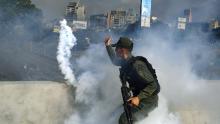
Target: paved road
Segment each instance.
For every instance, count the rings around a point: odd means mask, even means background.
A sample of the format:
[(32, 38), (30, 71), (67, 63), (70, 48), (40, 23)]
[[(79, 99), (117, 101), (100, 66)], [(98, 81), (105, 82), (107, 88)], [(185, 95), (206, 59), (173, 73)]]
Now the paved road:
[(20, 46), (9, 43), (12, 45), (8, 45), (8, 43), (1, 43), (0, 48), (0, 80), (54, 80), (59, 81), (63, 80), (63, 77), (60, 72), (58, 68), (58, 65), (55, 57), (53, 57), (43, 56), (42, 54), (38, 54), (35, 52), (30, 52), (27, 47), (22, 47), (20, 42)]

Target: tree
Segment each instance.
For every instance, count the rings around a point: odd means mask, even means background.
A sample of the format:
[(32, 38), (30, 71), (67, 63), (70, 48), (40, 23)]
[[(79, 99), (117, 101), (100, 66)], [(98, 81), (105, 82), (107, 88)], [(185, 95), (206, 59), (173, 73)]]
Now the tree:
[[(14, 39), (19, 39), (18, 37), (24, 38), (28, 36), (32, 37), (33, 38), (40, 37), (39, 34), (40, 36), (43, 32), (42, 16), (43, 17), (41, 10), (37, 8), (36, 7), (35, 5), (31, 3), (31, 0), (0, 0), (0, 24), (1, 28), (0, 33), (3, 37), (7, 37), (7, 35), (13, 34), (13, 37), (17, 37)], [(18, 26), (20, 30), (22, 27), (23, 35), (15, 36), (18, 34), (17, 30), (12, 30), (15, 29), (19, 29), (17, 28)], [(28, 33), (29, 35), (26, 34)]]
[(36, 8), (36, 6), (30, 2), (32, 1), (30, 0), (1, 0), (0, 3), (0, 14), (1, 12), (0, 21), (3, 22), (9, 22), (18, 17), (23, 17), (30, 16), (30, 15), (42, 17), (42, 13), (40, 9)]

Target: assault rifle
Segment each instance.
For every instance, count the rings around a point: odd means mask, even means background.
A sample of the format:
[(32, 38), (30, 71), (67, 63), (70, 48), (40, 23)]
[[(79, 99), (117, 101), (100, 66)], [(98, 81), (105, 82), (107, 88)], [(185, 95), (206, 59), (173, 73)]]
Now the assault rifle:
[(120, 73), (120, 79), (122, 84), (121, 89), (122, 96), (123, 100), (124, 104), (123, 102), (124, 109), (128, 123), (129, 124), (133, 124), (131, 109), (131, 105), (130, 107), (128, 100), (131, 96), (131, 94), (129, 88), (127, 87), (126, 80), (126, 75), (122, 70), (121, 68), (119, 69)]

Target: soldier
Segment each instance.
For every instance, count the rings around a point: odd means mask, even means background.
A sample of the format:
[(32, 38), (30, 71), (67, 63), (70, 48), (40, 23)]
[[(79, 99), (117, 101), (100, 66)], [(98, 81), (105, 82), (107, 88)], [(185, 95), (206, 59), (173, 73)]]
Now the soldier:
[[(155, 71), (147, 60), (146, 58), (140, 56), (136, 57), (135, 58), (132, 54), (133, 44), (131, 40), (129, 38), (125, 37), (121, 37), (117, 43), (116, 44), (112, 44), (112, 42), (111, 37), (106, 37), (104, 41), (108, 54), (113, 64), (117, 66), (120, 66), (122, 71), (126, 74), (126, 81), (128, 82), (130, 90), (132, 91), (133, 95), (128, 101), (130, 103), (132, 116), (132, 120), (135, 122), (139, 120), (143, 119), (148, 116), (148, 113), (155, 109), (158, 105), (158, 94), (160, 91), (160, 85), (159, 85)], [(122, 113), (119, 119), (119, 124), (128, 124), (125, 112), (123, 113)], [(115, 51), (114, 51), (112, 47), (115, 47)]]

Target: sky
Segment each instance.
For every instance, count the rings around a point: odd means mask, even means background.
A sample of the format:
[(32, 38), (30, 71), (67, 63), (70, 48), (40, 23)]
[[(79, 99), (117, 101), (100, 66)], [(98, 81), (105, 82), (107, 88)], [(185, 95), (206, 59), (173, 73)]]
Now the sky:
[[(192, 8), (193, 20), (193, 21), (200, 22), (209, 21), (214, 18), (219, 17), (220, 17), (220, 0), (152, 0), (152, 15), (157, 17), (161, 20), (168, 22), (175, 19), (183, 14), (184, 9), (188, 8)], [(110, 11), (110, 10), (120, 8), (134, 8), (138, 13), (139, 11), (140, 0), (87, 0), (81, 0), (81, 3), (85, 5), (86, 7), (86, 13), (87, 15), (98, 14)], [(79, 1), (77, 0), (32, 0), (33, 3), (38, 7), (43, 10), (45, 17), (49, 20), (62, 17), (64, 12), (65, 12), (65, 6), (71, 1)]]

